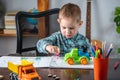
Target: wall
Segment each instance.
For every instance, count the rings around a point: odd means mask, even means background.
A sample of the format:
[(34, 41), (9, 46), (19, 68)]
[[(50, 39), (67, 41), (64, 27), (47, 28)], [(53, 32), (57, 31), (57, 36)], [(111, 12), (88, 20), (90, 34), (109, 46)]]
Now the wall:
[[(116, 29), (114, 21), (113, 23), (114, 15), (114, 11), (116, 6), (120, 6), (120, 1), (118, 0), (91, 0), (92, 10), (92, 15), (91, 13), (92, 19), (91, 23), (92, 30), (90, 31), (92, 31), (91, 35), (92, 39), (98, 39), (104, 41), (106, 40), (108, 44), (113, 43), (114, 48), (113, 53), (113, 54), (117, 54), (117, 48), (120, 47), (120, 43), (119, 38), (120, 40), (120, 35), (116, 33), (115, 29)], [(88, 0), (50, 0), (50, 8), (58, 8), (62, 7), (65, 3), (71, 2), (76, 4), (80, 6), (82, 11), (82, 18), (83, 22), (84, 22), (82, 26), (79, 30), (79, 32), (83, 34), (84, 36), (85, 34), (86, 18), (86, 1)], [(37, 6), (37, 0), (29, 0), (29, 3), (28, 0), (2, 0), (3, 2), (6, 6), (6, 10), (27, 10), (27, 11), (32, 8)], [(53, 22), (51, 22), (51, 27), (52, 25), (51, 29), (54, 26), (58, 26), (53, 24), (55, 23)], [(21, 5), (22, 3), (22, 7)], [(1, 39), (0, 41), (1, 43)]]
[(37, 5), (37, 0), (1, 0), (1, 2), (5, 5), (6, 9), (6, 11), (16, 10), (20, 10), (24, 11), (28, 10), (27, 11), (32, 8), (37, 8), (37, 7), (36, 3)]
[(16, 37), (0, 37), (0, 55), (3, 54), (1, 55), (6, 55), (10, 53), (15, 53), (16, 51)]
[[(92, 6), (91, 11), (92, 9), (91, 14), (91, 19), (92, 17), (91, 24), (91, 29), (92, 27), (91, 34), (91, 39), (97, 39), (103, 41), (107, 40), (105, 41), (107, 41), (107, 45), (108, 47), (110, 43), (113, 43), (113, 48), (114, 46), (113, 53), (110, 55), (114, 56), (117, 56), (118, 52), (117, 54), (117, 48), (120, 47), (120, 34), (117, 34), (116, 32), (116, 28), (115, 24), (113, 20), (114, 20), (114, 15), (115, 7), (120, 6), (120, 1), (118, 0), (91, 0), (91, 8)], [(83, 34), (84, 35), (85, 35), (86, 19), (86, 1), (88, 0), (61, 0), (63, 1), (59, 0), (60, 1), (56, 0), (52, 0), (51, 5), (50, 4), (51, 8), (57, 7), (61, 7), (64, 4), (70, 2), (74, 3), (80, 6), (81, 8), (82, 14), (82, 18), (83, 22), (84, 22), (82, 26), (79, 30), (79, 32)]]

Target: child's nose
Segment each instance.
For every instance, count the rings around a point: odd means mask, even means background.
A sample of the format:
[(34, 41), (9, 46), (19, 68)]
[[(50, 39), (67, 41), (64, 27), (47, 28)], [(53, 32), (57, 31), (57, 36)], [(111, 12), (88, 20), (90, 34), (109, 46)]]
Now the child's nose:
[(69, 28), (68, 30), (67, 28), (66, 33), (69, 34), (70, 32)]

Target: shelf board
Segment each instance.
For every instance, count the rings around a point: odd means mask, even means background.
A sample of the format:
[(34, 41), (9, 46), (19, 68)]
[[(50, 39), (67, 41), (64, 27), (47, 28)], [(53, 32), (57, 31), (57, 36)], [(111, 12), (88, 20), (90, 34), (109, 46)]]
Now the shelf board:
[[(12, 37), (13, 35), (13, 37), (18, 36), (14, 33), (4, 33), (4, 30), (3, 32), (4, 29), (0, 29), (0, 36), (6, 37), (10, 37), (8, 36)], [(28, 36), (39, 36), (37, 34), (29, 33), (30, 32), (25, 32), (23, 36), (27, 37)]]
[[(4, 36), (9, 37), (10, 35), (10, 37), (14, 36), (13, 37), (17, 35), (15, 34), (0, 34), (0, 36), (6, 37)], [(30, 36), (37, 36), (37, 34), (33, 34), (29, 33), (30, 34), (24, 34), (25, 37)]]
[(2, 37), (7, 36), (5, 37), (12, 36), (16, 36), (16, 34), (0, 34), (0, 36), (4, 36)]

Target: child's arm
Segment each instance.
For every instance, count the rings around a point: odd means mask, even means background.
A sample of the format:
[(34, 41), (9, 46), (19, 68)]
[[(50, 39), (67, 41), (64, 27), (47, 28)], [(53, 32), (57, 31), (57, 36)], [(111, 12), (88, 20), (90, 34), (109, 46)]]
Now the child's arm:
[(46, 46), (51, 45), (55, 45), (59, 35), (58, 36), (58, 32), (55, 33), (48, 37), (43, 39), (40, 39), (37, 43), (37, 48), (38, 52), (43, 53), (49, 53), (49, 50), (46, 50)]

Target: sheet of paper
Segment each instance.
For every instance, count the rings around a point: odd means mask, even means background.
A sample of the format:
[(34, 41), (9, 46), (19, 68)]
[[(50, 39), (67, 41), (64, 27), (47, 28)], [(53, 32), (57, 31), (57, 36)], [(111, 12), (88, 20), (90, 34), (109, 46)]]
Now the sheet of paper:
[(85, 65), (79, 64), (70, 65), (66, 63), (63, 59), (63, 57), (59, 57), (57, 60), (56, 57), (52, 57), (50, 64), (50, 67), (53, 68), (80, 68), (89, 69), (93, 69), (94, 65), (93, 67), (93, 60), (90, 61), (89, 64)]
[(33, 63), (34, 67), (49, 67), (50, 61), (51, 61), (51, 57), (19, 57), (7, 56), (4, 56), (0, 57), (0, 67), (7, 67), (8, 65), (7, 66), (8, 62), (9, 61), (10, 61), (16, 64), (20, 64), (21, 60), (24, 59), (30, 61), (34, 63), (34, 65)]
[(8, 62), (9, 61), (10, 61), (16, 64), (20, 64), (21, 60), (24, 59), (25, 59), (34, 63), (34, 65), (33, 63), (34, 67), (42, 67), (57, 68), (80, 68), (89, 69), (93, 69), (93, 61), (91, 60), (88, 65), (84, 65), (78, 64), (70, 65), (66, 63), (63, 59), (63, 57), (60, 57), (56, 58), (55, 56), (43, 57), (22, 57), (8, 56), (4, 56), (0, 57), (0, 67), (7, 67), (8, 65), (7, 66)]

